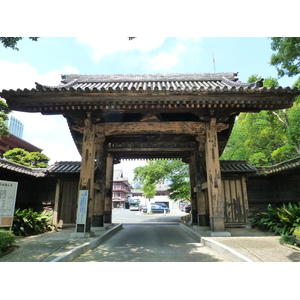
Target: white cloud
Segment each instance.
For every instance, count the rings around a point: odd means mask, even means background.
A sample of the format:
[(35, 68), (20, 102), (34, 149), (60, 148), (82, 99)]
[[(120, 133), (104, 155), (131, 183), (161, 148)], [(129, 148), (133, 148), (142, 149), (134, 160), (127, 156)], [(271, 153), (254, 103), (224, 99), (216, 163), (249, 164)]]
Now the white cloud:
[(173, 51), (167, 52), (162, 52), (157, 55), (154, 57), (149, 59), (147, 63), (152, 70), (167, 70), (174, 66), (178, 64), (180, 60), (180, 54), (181, 54), (185, 51), (185, 47), (182, 43), (178, 43), (174, 49), (171, 50)]
[(130, 41), (126, 38), (113, 37), (107, 38), (103, 37), (95, 38), (95, 36), (86, 36), (82, 37), (78, 37), (77, 40), (80, 43), (88, 45), (92, 51), (92, 56), (95, 61), (99, 62), (104, 55), (110, 54), (114, 54), (121, 51), (127, 51), (136, 49), (145, 52), (149, 52), (154, 49), (159, 48), (164, 42), (165, 38), (161, 37), (144, 37), (146, 38), (139, 37)]
[(41, 138), (37, 138), (33, 140), (34, 145), (38, 145), (38, 147), (43, 149), (43, 151), (42, 152), (50, 158), (50, 160), (49, 165), (53, 164), (57, 161), (81, 161), (81, 158), (74, 143), (73, 144), (71, 138), (65, 137), (68, 139), (64, 142), (52, 142)]
[(71, 74), (79, 74), (80, 72), (77, 68), (69, 65), (65, 66), (63, 68), (64, 73)]
[(30, 65), (26, 63), (17, 63), (19, 64), (12, 63), (6, 60), (0, 60), (0, 90), (5, 89), (14, 89), (35, 88), (35, 82), (39, 77), (37, 69)]
[(0, 60), (0, 90), (7, 89), (19, 89), (29, 88), (27, 89), (35, 88), (35, 82), (47, 85), (58, 85), (61, 81), (61, 73), (73, 73), (78, 74), (79, 70), (72, 66), (67, 65), (62, 68), (62, 70), (53, 70), (44, 74), (40, 74), (37, 69), (33, 66), (27, 63), (22, 62), (20, 63), (13, 63), (6, 60)]
[(23, 123), (24, 123), (25, 127), (24, 130), (31, 133), (40, 133), (44, 132), (45, 133), (50, 132), (55, 129), (58, 125), (57, 116), (45, 116), (39, 113), (29, 113), (19, 112), (13, 111), (12, 114), (14, 116)]
[[(55, 161), (72, 160), (80, 160), (80, 157), (70, 133), (67, 123), (63, 116), (57, 115), (46, 116), (39, 113), (29, 113), (13, 111), (12, 114), (24, 124), (24, 130), (23, 139), (32, 144), (42, 149), (45, 154), (51, 159), (50, 163), (54, 163)], [(27, 63), (13, 63), (6, 60), (0, 60), (0, 92), (3, 89), (14, 89), (35, 88), (35, 82), (48, 85), (56, 85), (60, 83), (61, 78), (61, 74), (66, 72), (79, 73), (79, 70), (71, 66), (65, 66), (60, 70), (53, 70), (44, 74), (40, 74), (36, 68)]]

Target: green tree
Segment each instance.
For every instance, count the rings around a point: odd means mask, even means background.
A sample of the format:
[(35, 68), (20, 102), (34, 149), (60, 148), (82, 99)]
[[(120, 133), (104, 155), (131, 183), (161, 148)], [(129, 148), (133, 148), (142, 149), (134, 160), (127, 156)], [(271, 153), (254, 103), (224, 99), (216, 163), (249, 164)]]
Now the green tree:
[[(18, 51), (19, 49), (17, 47), (18, 42), (24, 38), (22, 37), (0, 37), (0, 41), (6, 49), (7, 48), (11, 48)], [(33, 41), (37, 41), (38, 39), (38, 37), (28, 37)]]
[(0, 138), (3, 136), (9, 136), (9, 131), (7, 126), (4, 122), (8, 120), (8, 115), (10, 112), (10, 111), (6, 103), (3, 99), (0, 98)]
[[(297, 101), (291, 109), (285, 109), (274, 111), (262, 111), (258, 113), (244, 113), (240, 114), (235, 123), (233, 130), (221, 159), (245, 159), (250, 163), (257, 166), (274, 164), (291, 158), (300, 154), (299, 150), (300, 136), (300, 126), (298, 122), (300, 115), (299, 105)], [(279, 87), (278, 80), (271, 77), (264, 80), (264, 87)], [(248, 82), (254, 82), (262, 78), (257, 75), (253, 75), (249, 77)]]
[(152, 182), (150, 178), (146, 178), (143, 182), (142, 186), (142, 190), (144, 195), (148, 200), (150, 203), (151, 198), (153, 198), (155, 196), (156, 192), (156, 184), (153, 182)]
[(300, 37), (271, 37), (271, 49), (277, 53), (272, 54), (270, 61), (271, 65), (276, 67), (279, 77), (286, 75), (291, 77), (296, 75), (300, 73)]
[(148, 180), (152, 183), (158, 184), (159, 183), (167, 176), (167, 172), (166, 161), (164, 160), (147, 160), (147, 165), (145, 166), (138, 167), (134, 169), (134, 181), (140, 182), (141, 184), (144, 180)]
[(48, 163), (50, 159), (45, 154), (38, 152), (29, 152), (24, 150), (24, 149), (19, 148), (15, 148), (13, 149), (8, 151), (3, 154), (3, 157), (8, 160), (19, 164), (34, 168), (44, 168), (48, 167)]
[(139, 167), (134, 169), (134, 180), (139, 182), (143, 182), (146, 180), (150, 183), (155, 184), (155, 185), (167, 179), (170, 182), (168, 192), (170, 193), (169, 198), (175, 201), (182, 200), (188, 201), (190, 198), (189, 170), (189, 166), (181, 161), (180, 160), (164, 159), (160, 159), (158, 160), (148, 160), (146, 166)]

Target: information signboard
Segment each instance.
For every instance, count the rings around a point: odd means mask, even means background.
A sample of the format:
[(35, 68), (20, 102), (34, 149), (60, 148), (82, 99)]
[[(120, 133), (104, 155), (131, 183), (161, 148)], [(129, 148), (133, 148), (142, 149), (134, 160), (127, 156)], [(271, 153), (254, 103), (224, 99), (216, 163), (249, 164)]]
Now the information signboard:
[(7, 181), (0, 180), (0, 227), (12, 227), (14, 214), (16, 197), (18, 184), (17, 182)]
[(77, 217), (76, 223), (79, 224), (86, 224), (87, 213), (88, 197), (88, 190), (79, 190), (78, 202)]

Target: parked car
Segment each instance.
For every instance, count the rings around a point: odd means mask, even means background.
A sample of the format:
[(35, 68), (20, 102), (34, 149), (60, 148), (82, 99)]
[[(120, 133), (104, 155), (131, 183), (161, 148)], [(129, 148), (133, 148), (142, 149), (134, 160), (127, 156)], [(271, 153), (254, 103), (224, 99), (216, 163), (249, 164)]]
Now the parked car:
[(137, 204), (131, 204), (130, 207), (130, 211), (138, 211), (139, 209), (139, 205)]
[(187, 204), (189, 203), (180, 203), (180, 209), (181, 211), (185, 211), (185, 206), (189, 205)]
[[(152, 213), (164, 213), (164, 211), (169, 212), (170, 212), (170, 209), (169, 208), (165, 208), (159, 205), (153, 204), (152, 206), (151, 204), (151, 209)], [(147, 206), (144, 206), (143, 208), (143, 212), (146, 213), (147, 213)]]
[(189, 213), (190, 213), (191, 209), (191, 205), (189, 204), (187, 204), (184, 208), (184, 212)]
[(153, 204), (161, 206), (167, 209), (168, 209), (168, 206), (164, 203), (160, 203), (156, 202)]

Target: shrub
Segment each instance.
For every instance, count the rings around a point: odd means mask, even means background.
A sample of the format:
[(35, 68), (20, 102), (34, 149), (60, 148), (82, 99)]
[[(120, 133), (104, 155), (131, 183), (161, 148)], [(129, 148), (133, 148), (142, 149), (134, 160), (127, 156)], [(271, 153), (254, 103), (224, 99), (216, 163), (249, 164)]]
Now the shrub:
[(14, 234), (10, 231), (6, 230), (0, 230), (0, 254), (3, 253), (4, 253), (15, 247), (14, 242), (15, 242), (15, 238)]
[(287, 234), (283, 235), (280, 237), (280, 241), (282, 244), (286, 244), (293, 245), (295, 244), (295, 236), (291, 235), (285, 235)]
[(277, 211), (277, 209), (275, 209), (270, 205), (268, 205), (267, 210), (267, 211), (260, 212), (254, 216), (250, 216), (249, 218), (253, 227), (258, 227), (259, 229), (266, 230), (270, 230), (276, 232), (274, 233), (279, 233), (281, 228), (281, 224)]
[(51, 231), (56, 229), (55, 225), (52, 222), (53, 212), (50, 213), (45, 211), (41, 213), (35, 212), (31, 209), (25, 209), (23, 210), (17, 209), (14, 214), (13, 229), (14, 234), (18, 236), (22, 235), (23, 236), (34, 235), (42, 233), (47, 231)]
[(288, 205), (283, 204), (283, 206), (278, 208), (274, 208), (268, 204), (267, 211), (261, 212), (253, 216), (250, 216), (250, 220), (253, 226), (262, 229), (268, 229), (280, 235), (293, 235), (294, 231), (296, 227), (300, 226), (300, 203), (293, 204), (289, 203)]
[(296, 239), (296, 240), (300, 240), (300, 226), (296, 227), (294, 231), (294, 235)]

